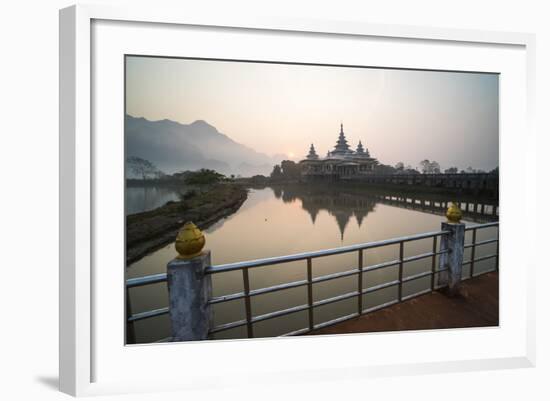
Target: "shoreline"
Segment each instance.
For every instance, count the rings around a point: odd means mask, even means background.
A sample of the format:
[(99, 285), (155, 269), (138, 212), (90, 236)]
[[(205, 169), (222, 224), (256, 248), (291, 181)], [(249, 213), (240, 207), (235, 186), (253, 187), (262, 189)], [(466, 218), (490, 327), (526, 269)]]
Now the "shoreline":
[(186, 221), (193, 221), (201, 230), (205, 230), (222, 219), (236, 212), (248, 197), (248, 191), (244, 186), (232, 184), (220, 184), (211, 187), (206, 190), (186, 199), (179, 201), (172, 201), (156, 209), (126, 216), (126, 267), (136, 262), (145, 256), (161, 248), (174, 241), (178, 232)]

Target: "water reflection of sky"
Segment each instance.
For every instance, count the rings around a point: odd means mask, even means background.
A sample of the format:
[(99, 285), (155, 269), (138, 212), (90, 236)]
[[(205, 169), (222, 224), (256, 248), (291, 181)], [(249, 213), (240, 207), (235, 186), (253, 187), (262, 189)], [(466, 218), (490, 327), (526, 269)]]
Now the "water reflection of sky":
[(126, 215), (137, 213), (154, 209), (162, 206), (168, 202), (179, 200), (179, 193), (172, 188), (162, 187), (144, 186), (146, 187), (126, 187), (125, 196), (125, 201)]

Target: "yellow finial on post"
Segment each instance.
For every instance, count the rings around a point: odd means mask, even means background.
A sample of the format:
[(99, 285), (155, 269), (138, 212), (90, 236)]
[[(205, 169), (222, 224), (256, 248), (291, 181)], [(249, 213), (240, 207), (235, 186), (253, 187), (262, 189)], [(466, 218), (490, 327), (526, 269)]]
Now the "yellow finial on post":
[(462, 217), (462, 212), (461, 210), (455, 202), (452, 202), (446, 213), (446, 217), (450, 223), (460, 223), (460, 221)]
[(204, 235), (198, 227), (193, 222), (186, 222), (177, 235), (175, 243), (175, 247), (178, 253), (178, 259), (190, 259), (200, 255), (205, 243), (205, 239)]

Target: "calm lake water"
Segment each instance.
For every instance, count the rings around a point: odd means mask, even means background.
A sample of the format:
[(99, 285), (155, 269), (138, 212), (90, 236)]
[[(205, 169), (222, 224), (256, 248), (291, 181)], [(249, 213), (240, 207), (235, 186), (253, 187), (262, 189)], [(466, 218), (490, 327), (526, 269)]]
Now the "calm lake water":
[[(445, 218), (437, 212), (438, 206), (442, 211), (447, 200), (440, 197), (429, 200), (415, 199), (408, 195), (408, 203), (400, 203), (385, 196), (355, 187), (325, 186), (290, 187), (251, 189), (247, 200), (237, 212), (205, 230), (206, 248), (211, 250), (213, 265), (331, 248), (439, 230)], [(250, 269), (251, 290), (288, 282), (306, 279), (306, 261), (289, 263)], [(254, 316), (307, 303), (307, 286), (252, 297), (252, 312)], [(165, 282), (148, 286), (131, 289), (129, 301), (133, 313), (159, 308), (167, 307), (167, 291)], [(275, 336), (308, 326), (307, 310), (254, 324), (255, 337)], [(127, 278), (165, 272), (167, 263), (177, 255), (172, 243), (126, 268)], [(146, 343), (170, 337), (169, 317), (164, 315), (134, 323), (136, 343)], [(313, 259), (313, 277), (356, 268), (358, 255), (353, 253)], [(357, 287), (357, 276), (352, 276), (313, 285), (314, 301), (354, 291)], [(355, 312), (357, 307), (356, 297), (316, 308), (314, 315), (316, 324)], [(242, 272), (237, 271), (213, 275), (213, 296), (243, 292)], [(214, 325), (245, 319), (244, 299), (214, 305)], [(397, 259), (399, 250), (397, 245), (364, 251), (364, 266)], [(396, 266), (365, 273), (363, 277), (364, 288), (397, 279), (398, 270)], [(491, 205), (470, 205), (464, 221), (467, 225), (496, 219)], [(137, 200), (138, 188), (131, 188), (133, 201), (126, 203), (133, 208), (129, 213), (140, 211), (138, 205), (164, 204), (170, 196), (175, 196), (162, 191), (147, 192), (148, 202)], [(363, 295), (363, 308), (369, 308), (397, 298), (397, 286)], [(432, 239), (405, 243), (405, 257), (431, 251)], [(431, 258), (404, 263), (404, 276), (431, 270)], [(430, 276), (404, 284), (403, 290), (404, 297), (430, 287)], [(246, 338), (246, 326), (215, 334), (214, 338)], [(496, 243), (476, 247), (476, 257), (496, 253)], [(495, 259), (476, 262), (475, 272), (494, 269)], [(496, 237), (496, 228), (478, 230), (477, 241)], [(465, 260), (470, 259), (470, 248), (465, 251)], [(468, 232), (466, 243), (472, 241)], [(464, 266), (466, 275), (470, 266)], [(473, 214), (474, 208), (482, 213)]]
[(126, 215), (152, 210), (164, 205), (170, 201), (175, 201), (179, 200), (180, 193), (171, 188), (163, 187), (144, 186), (142, 187), (127, 187), (125, 195), (126, 207)]

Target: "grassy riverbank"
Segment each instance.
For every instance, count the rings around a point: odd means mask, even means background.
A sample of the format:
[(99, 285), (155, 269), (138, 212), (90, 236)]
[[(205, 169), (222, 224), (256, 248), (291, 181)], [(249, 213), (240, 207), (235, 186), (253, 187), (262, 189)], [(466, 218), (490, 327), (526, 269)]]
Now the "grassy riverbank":
[(126, 265), (131, 264), (151, 252), (174, 241), (178, 231), (186, 221), (192, 221), (200, 228), (204, 230), (221, 219), (236, 212), (247, 198), (247, 191), (244, 186), (230, 183), (221, 183), (206, 187), (202, 190), (192, 191), (184, 195), (180, 201), (169, 202), (165, 205), (150, 211), (129, 215), (126, 219)]

